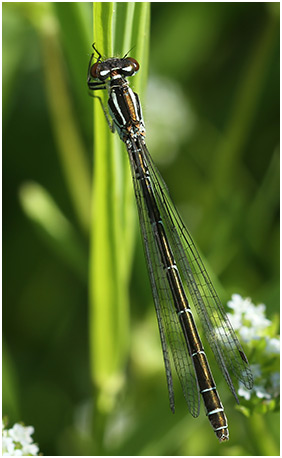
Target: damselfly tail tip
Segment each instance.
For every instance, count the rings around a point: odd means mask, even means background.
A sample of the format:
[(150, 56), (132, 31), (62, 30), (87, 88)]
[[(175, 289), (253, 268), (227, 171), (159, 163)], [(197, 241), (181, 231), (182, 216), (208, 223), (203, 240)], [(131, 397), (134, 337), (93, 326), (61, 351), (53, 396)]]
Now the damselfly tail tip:
[(218, 438), (220, 443), (223, 442), (225, 442), (229, 440), (229, 433), (228, 429), (224, 429), (224, 430), (216, 432), (216, 434)]

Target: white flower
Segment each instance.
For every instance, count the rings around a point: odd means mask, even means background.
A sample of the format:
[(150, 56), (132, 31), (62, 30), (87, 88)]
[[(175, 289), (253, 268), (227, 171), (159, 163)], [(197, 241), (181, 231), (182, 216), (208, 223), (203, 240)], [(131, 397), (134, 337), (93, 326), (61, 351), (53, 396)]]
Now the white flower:
[[(252, 394), (255, 394), (258, 398), (262, 399), (266, 399), (270, 400), (273, 397), (272, 390), (267, 389), (261, 384), (255, 384), (251, 390), (247, 390), (243, 385), (240, 386), (238, 390), (238, 394), (243, 397), (247, 400), (250, 400)], [(263, 384), (264, 380), (262, 380)]]
[(246, 399), (246, 400), (250, 400), (252, 393), (256, 396), (261, 399), (265, 399), (269, 400), (279, 395), (280, 387), (280, 375), (278, 371), (270, 375), (270, 378), (267, 380), (262, 377), (262, 372), (259, 364), (254, 364), (256, 365), (251, 365), (251, 368), (255, 383), (251, 390), (247, 390), (241, 383), (238, 390), (238, 394)]
[(20, 424), (16, 423), (13, 427), (9, 429), (5, 429), (4, 423), (2, 423), (2, 456), (34, 456), (38, 455), (39, 449), (37, 445), (33, 443), (33, 440), (31, 436), (34, 432), (34, 428), (32, 426), (26, 427)]
[(246, 342), (250, 342), (252, 340), (256, 340), (257, 338), (257, 334), (255, 328), (245, 326), (241, 326), (241, 328), (239, 328), (239, 333), (242, 340), (242, 341)]
[(274, 354), (279, 354), (280, 352), (280, 339), (266, 337), (266, 346), (265, 350), (267, 353)]
[(34, 433), (34, 429), (32, 426), (26, 427), (25, 427), (20, 424), (16, 423), (10, 430), (9, 428), (9, 436), (16, 442), (18, 442), (22, 444), (22, 445), (31, 444), (33, 441), (30, 435)]
[(254, 390), (256, 394), (257, 397), (263, 399), (263, 398), (267, 399), (271, 399), (271, 394), (261, 385), (256, 385), (258, 386), (254, 386)]
[[(264, 304), (254, 305), (249, 298), (243, 299), (239, 294), (234, 294), (228, 303), (228, 307), (232, 309), (232, 313), (228, 313), (228, 318), (236, 331), (237, 331), (243, 341), (248, 342), (260, 339), (265, 342), (265, 349), (262, 345), (261, 349), (264, 349), (265, 356), (272, 355), (280, 354), (280, 342), (279, 338), (271, 338), (267, 333), (271, 335), (271, 331), (265, 331), (271, 325), (271, 321), (266, 318), (265, 313), (266, 308)], [(257, 364), (251, 366), (252, 371), (254, 378), (254, 385), (252, 390), (247, 390), (240, 382), (239, 387), (238, 394), (248, 400), (254, 395), (258, 398), (269, 400), (278, 396), (279, 392), (279, 373), (269, 373)]]
[(243, 341), (248, 342), (252, 340), (257, 340), (261, 338), (265, 329), (270, 326), (271, 323), (272, 322), (265, 317), (265, 308), (266, 308), (264, 304), (260, 304), (256, 306), (252, 303), (250, 298), (243, 299), (239, 294), (233, 294), (231, 301), (228, 302), (228, 307), (232, 309), (233, 313), (229, 313), (228, 317), (234, 329), (238, 331)]
[(230, 322), (231, 323), (234, 330), (239, 330), (242, 326), (242, 317), (239, 313), (235, 314), (237, 313), (230, 314), (232, 313), (227, 313), (228, 318)]
[(241, 385), (238, 390), (238, 395), (245, 398), (246, 400), (250, 400), (252, 392), (252, 390), (250, 390), (246, 389), (243, 385)]
[(26, 456), (28, 455), (37, 456), (39, 451), (39, 447), (35, 444), (28, 444), (24, 446), (22, 450), (23, 453), (22, 454)]
[(23, 456), (24, 454), (22, 450), (23, 449), (15, 449), (13, 456)]
[[(5, 436), (2, 436), (2, 456), (12, 456), (14, 455), (14, 451), (15, 445), (13, 441), (9, 436), (8, 438), (5, 434)], [(3, 432), (8, 432), (6, 431), (5, 431)]]
[(244, 299), (238, 294), (233, 294), (231, 300), (227, 302), (228, 307), (232, 309), (237, 313), (240, 315), (246, 312), (246, 311), (251, 303), (251, 302), (250, 298), (246, 298)]
[(254, 304), (250, 303), (250, 304), (247, 310), (246, 310), (244, 318), (250, 322), (258, 331), (267, 328), (271, 323), (271, 321), (265, 318), (265, 308), (266, 308), (264, 304), (260, 304), (256, 306)]

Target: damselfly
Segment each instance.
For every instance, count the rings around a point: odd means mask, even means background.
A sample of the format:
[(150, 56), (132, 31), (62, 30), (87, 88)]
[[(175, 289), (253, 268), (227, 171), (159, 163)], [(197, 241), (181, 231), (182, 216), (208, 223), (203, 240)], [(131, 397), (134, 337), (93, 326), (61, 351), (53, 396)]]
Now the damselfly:
[[(145, 143), (145, 127), (138, 95), (132, 91), (126, 78), (135, 74), (139, 69), (139, 63), (131, 57), (101, 59), (101, 55), (93, 45), (94, 52), (90, 58), (87, 81), (90, 90), (94, 91), (107, 89), (109, 95), (108, 106), (112, 124), (109, 120), (106, 110), (102, 105), (107, 120), (112, 130), (116, 129), (121, 139), (125, 143), (129, 157), (145, 251), (158, 322), (167, 380), (171, 411), (175, 410), (170, 356), (175, 366), (190, 413), (195, 417), (199, 416), (200, 392), (206, 409), (206, 413), (216, 435), (220, 441), (228, 440), (229, 436), (227, 421), (192, 313), (190, 303), (196, 309), (207, 339), (222, 372), (237, 402), (239, 401), (230, 375), (243, 383), (250, 390), (253, 383), (251, 371), (246, 357), (213, 286), (195, 245), (169, 195), (167, 187), (152, 160)], [(96, 51), (97, 59), (93, 62)]]

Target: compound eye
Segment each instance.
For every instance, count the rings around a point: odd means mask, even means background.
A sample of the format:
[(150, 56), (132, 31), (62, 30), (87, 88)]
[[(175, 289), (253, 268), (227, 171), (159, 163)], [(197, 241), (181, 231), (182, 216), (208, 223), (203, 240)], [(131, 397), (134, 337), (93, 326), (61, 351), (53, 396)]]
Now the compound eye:
[(129, 60), (131, 62), (133, 69), (133, 73), (135, 73), (139, 70), (139, 66), (140, 67), (138, 62), (134, 58), (128, 57), (127, 60)]
[(90, 73), (92, 78), (97, 79), (99, 78), (99, 63), (97, 62), (93, 65), (92, 66), (90, 70)]
[(110, 73), (110, 69), (106, 68), (100, 63), (97, 62), (91, 67), (90, 72), (92, 78), (101, 80), (102, 81), (106, 80), (109, 77)]

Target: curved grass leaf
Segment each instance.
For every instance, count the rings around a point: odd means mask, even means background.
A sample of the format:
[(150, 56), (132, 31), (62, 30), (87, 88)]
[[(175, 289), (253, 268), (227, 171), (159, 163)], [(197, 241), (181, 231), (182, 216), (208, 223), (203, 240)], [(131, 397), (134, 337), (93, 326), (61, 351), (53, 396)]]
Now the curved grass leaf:
[[(98, 100), (94, 100), (94, 177), (90, 264), (90, 326), (92, 378), (99, 392), (99, 405), (102, 410), (110, 410), (113, 399), (120, 388), (123, 379), (122, 375), (129, 344), (129, 307), (128, 288), (133, 250), (135, 219), (135, 212), (132, 186), (126, 149), (116, 134), (112, 134), (107, 124)], [(116, 55), (124, 55), (133, 47), (131, 55), (141, 62), (142, 71), (132, 82), (132, 87), (138, 91), (145, 83), (148, 55), (149, 3), (110, 3), (96, 2), (94, 6), (94, 39), (95, 45), (104, 58)], [(102, 92), (98, 94), (103, 100), (105, 106), (108, 95)]]

